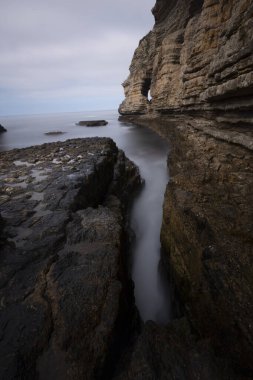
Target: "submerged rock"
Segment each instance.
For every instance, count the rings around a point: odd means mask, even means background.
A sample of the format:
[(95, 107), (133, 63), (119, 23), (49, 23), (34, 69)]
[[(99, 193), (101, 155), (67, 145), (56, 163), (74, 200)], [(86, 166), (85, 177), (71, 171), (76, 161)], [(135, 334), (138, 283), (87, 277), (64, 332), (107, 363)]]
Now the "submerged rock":
[(101, 126), (105, 126), (109, 123), (105, 120), (90, 120), (86, 121), (80, 121), (76, 124), (78, 125), (81, 126), (94, 127)]
[(124, 269), (124, 223), (126, 207), (134, 192), (140, 184), (139, 172), (135, 165), (126, 158), (123, 152), (119, 151), (111, 139), (101, 138), (71, 140), (0, 153), (1, 182), (0, 193), (2, 199), (0, 225), (1, 231), (0, 322), (1, 330), (0, 353), (0, 379), (14, 379), (18, 378), (33, 379), (39, 375), (41, 379), (84, 379), (105, 378), (118, 354), (121, 335), (119, 331), (123, 323), (125, 333), (129, 334), (132, 317), (134, 313), (131, 291), (128, 285), (129, 280)]

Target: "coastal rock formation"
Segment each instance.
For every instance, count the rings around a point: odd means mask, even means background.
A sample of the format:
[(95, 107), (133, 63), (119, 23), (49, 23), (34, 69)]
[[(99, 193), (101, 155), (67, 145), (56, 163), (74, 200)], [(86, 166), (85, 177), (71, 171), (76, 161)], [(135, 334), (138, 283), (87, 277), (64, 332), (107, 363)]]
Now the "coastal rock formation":
[[(253, 2), (249, 0), (189, 0), (157, 0), (153, 10), (155, 25), (152, 31), (141, 40), (132, 60), (129, 77), (124, 83), (125, 99), (118, 109), (124, 120), (149, 127), (164, 136), (170, 144), (170, 152), (168, 162), (170, 177), (165, 196), (161, 240), (163, 247), (163, 260), (170, 275), (175, 289), (175, 316), (180, 327), (180, 318), (186, 318), (190, 327), (182, 336), (181, 328), (175, 330), (173, 323), (165, 328), (156, 326), (146, 325), (133, 348), (135, 355), (127, 359), (124, 369), (120, 372), (119, 379), (130, 379), (132, 374), (141, 379), (141, 367), (147, 378), (216, 379), (223, 376), (224, 367), (224, 379), (253, 379), (253, 326), (252, 322), (253, 306), (253, 192), (253, 134), (252, 130), (253, 120)], [(198, 347), (206, 347), (208, 356), (199, 355)], [(198, 363), (198, 371), (191, 359), (191, 352)], [(169, 344), (175, 344), (175, 352), (168, 351)], [(218, 357), (222, 366), (215, 372)], [(203, 366), (209, 369), (206, 374), (200, 371)], [(180, 355), (185, 358), (184, 365), (179, 360)], [(184, 354), (184, 347), (188, 347), (188, 356)], [(153, 361), (153, 357), (157, 357), (158, 365)]]
[(7, 131), (0, 123), (0, 133), (5, 132)]
[[(153, 129), (167, 139), (170, 145), (168, 164), (170, 172), (170, 179), (165, 193), (161, 239), (163, 250), (162, 260), (168, 272), (172, 285), (175, 290), (173, 310), (180, 327), (180, 320), (184, 315), (191, 327), (188, 331), (174, 330), (173, 325), (168, 325), (165, 330), (158, 326), (152, 329), (153, 338), (150, 337), (150, 327), (145, 326), (134, 348), (138, 353), (127, 365), (120, 378), (125, 379), (131, 378), (131, 371), (138, 373), (137, 379), (141, 377), (140, 365), (144, 365), (143, 370), (150, 374), (148, 378), (159, 378), (161, 371), (160, 366), (166, 374), (166, 366), (170, 366), (171, 375), (164, 375), (164, 379), (172, 379), (176, 367), (186, 379), (208, 378), (213, 379), (251, 379), (253, 375), (252, 356), (253, 358), (253, 334), (252, 325), (253, 301), (252, 264), (253, 244), (253, 195), (252, 191), (253, 177), (253, 132), (248, 129), (242, 130), (227, 128), (223, 129), (200, 119), (185, 117), (165, 116), (156, 118), (147, 116), (128, 116), (125, 120)], [(187, 346), (190, 338), (191, 344), (183, 366), (176, 353), (164, 352), (166, 345), (175, 340), (179, 350), (185, 351), (180, 345)], [(151, 365), (148, 353), (153, 350), (158, 362), (163, 360), (165, 364)], [(191, 360), (192, 354), (196, 358), (199, 371), (202, 367), (210, 369), (205, 375), (194, 370), (196, 364)], [(162, 334), (162, 330), (167, 332), (162, 345), (152, 346), (152, 339), (156, 342)], [(199, 355), (198, 350), (201, 346), (208, 355)], [(220, 377), (214, 375), (216, 367)]]
[[(130, 74), (128, 78), (123, 84), (126, 98), (119, 108), (120, 114), (142, 114), (155, 112), (164, 113), (211, 111), (215, 111), (215, 117), (221, 116), (225, 117), (230, 110), (229, 120), (234, 123), (243, 119), (244, 123), (252, 122), (253, 88), (253, 24), (252, 20), (253, 4), (251, 0), (189, 0), (158, 0), (153, 10), (156, 22), (153, 30), (139, 42), (139, 46), (136, 50), (130, 68)], [(239, 110), (248, 111), (234, 119), (231, 114)], [(149, 90), (153, 100), (147, 99)]]
[(94, 127), (101, 126), (105, 126), (109, 123), (105, 120), (90, 120), (86, 121), (80, 121), (76, 124), (78, 125), (81, 126)]
[(124, 269), (124, 231), (126, 207), (130, 198), (140, 183), (139, 172), (135, 165), (126, 158), (111, 139), (99, 138), (70, 140), (1, 153), (0, 202), (1, 206), (0, 229), (1, 264), (0, 279), (0, 378), (4, 380), (19, 379), (82, 379), (107, 378), (119, 352), (120, 340), (129, 334), (135, 310), (132, 302), (131, 285)]
[(122, 370), (112, 379), (117, 380), (154, 380), (158, 379), (173, 380), (177, 379), (184, 380), (195, 380), (199, 379), (208, 380), (239, 380), (231, 372), (227, 364), (218, 359), (206, 341), (199, 341), (192, 335), (191, 330), (186, 320), (184, 318), (174, 321), (167, 326), (159, 326), (150, 320), (144, 325), (141, 333), (138, 337), (132, 350), (132, 355), (126, 356), (122, 361), (121, 366)]
[[(217, 130), (212, 127), (205, 127), (203, 120), (201, 127), (196, 128), (196, 123), (172, 122), (168, 132), (168, 119), (164, 132), (172, 143), (169, 164), (171, 179), (165, 194), (164, 214), (161, 238), (167, 263), (179, 294), (184, 313), (191, 322), (200, 337), (207, 339), (218, 354), (231, 360), (238, 379), (245, 373), (251, 378), (253, 373), (252, 356), (253, 358), (253, 327), (252, 322), (253, 304), (252, 300), (253, 292), (253, 255), (253, 195), (252, 191), (253, 177), (253, 134), (242, 134), (248, 145), (231, 142), (234, 132)], [(214, 131), (219, 132), (218, 139)]]

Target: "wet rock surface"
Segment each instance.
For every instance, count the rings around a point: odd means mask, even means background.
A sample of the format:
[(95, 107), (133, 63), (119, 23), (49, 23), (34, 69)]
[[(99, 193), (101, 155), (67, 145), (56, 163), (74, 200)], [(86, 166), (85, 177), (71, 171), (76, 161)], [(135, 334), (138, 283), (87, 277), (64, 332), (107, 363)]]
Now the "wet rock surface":
[(111, 371), (119, 351), (122, 325), (126, 336), (130, 334), (132, 317), (134, 311), (128, 277), (124, 269), (124, 233), (126, 207), (132, 195), (140, 183), (139, 170), (119, 151), (112, 140), (104, 138), (71, 140), (1, 153), (0, 202), (1, 207), (0, 228), (1, 263), (0, 280), (0, 375), (1, 379), (81, 379), (106, 378)]

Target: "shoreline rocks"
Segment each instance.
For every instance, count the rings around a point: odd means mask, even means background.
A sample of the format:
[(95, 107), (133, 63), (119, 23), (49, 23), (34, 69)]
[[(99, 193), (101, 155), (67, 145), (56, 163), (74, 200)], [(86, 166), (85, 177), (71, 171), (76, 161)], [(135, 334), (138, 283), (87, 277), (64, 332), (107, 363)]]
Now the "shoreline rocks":
[(75, 124), (81, 126), (92, 127), (105, 126), (109, 123), (105, 120), (88, 120), (86, 121), (79, 121), (79, 122)]
[[(161, 239), (163, 250), (163, 260), (176, 290), (181, 312), (176, 318), (183, 314), (192, 328), (188, 333), (193, 336), (197, 345), (204, 345), (205, 349), (217, 353), (212, 357), (214, 368), (218, 363), (227, 370), (224, 373), (220, 367), (220, 379), (250, 379), (253, 375), (252, 359), (253, 351), (253, 333), (251, 321), (253, 310), (252, 298), (253, 294), (252, 276), (253, 218), (253, 197), (252, 193), (253, 175), (253, 133), (241, 132), (240, 138), (235, 139), (234, 130), (213, 125), (209, 128), (205, 123), (205, 119), (199, 120), (180, 115), (181, 117), (150, 118), (146, 116), (132, 117), (124, 117), (123, 120), (151, 128), (169, 141), (170, 149), (168, 164), (170, 179), (165, 195)], [(199, 356), (198, 360), (199, 366), (206, 366), (204, 357)], [(171, 361), (170, 357), (162, 360)], [(156, 355), (162, 357), (158, 350)], [(175, 360), (175, 365), (181, 366)], [(179, 309), (175, 304), (175, 310)]]
[(4, 128), (0, 123), (0, 133), (7, 132), (6, 128)]
[(27, 378), (56, 379), (105, 378), (113, 371), (114, 361), (120, 351), (121, 341), (125, 335), (130, 336), (135, 313), (131, 282), (125, 269), (125, 222), (128, 203), (140, 184), (139, 170), (125, 156), (108, 137), (70, 140), (0, 153), (1, 178), (0, 196), (1, 212), (0, 225), (1, 229), (0, 240), (1, 245), (0, 300), (1, 315), (0, 374), (1, 379)]
[[(252, 165), (253, 157), (253, 58), (252, 42), (253, 24), (253, 3), (249, 0), (214, 1), (206, 0), (157, 0), (153, 10), (155, 21), (154, 28), (139, 43), (129, 68), (130, 74), (123, 84), (125, 97), (118, 110), (125, 120), (151, 128), (166, 138), (170, 145), (168, 164), (171, 179), (165, 194), (161, 240), (163, 248), (163, 260), (171, 277), (178, 298), (175, 307), (177, 321), (164, 328), (157, 326), (145, 325), (130, 352), (119, 372), (119, 379), (143, 378), (152, 379), (224, 379), (249, 380), (253, 378), (253, 326), (252, 322), (253, 306), (253, 262), (252, 258), (253, 246), (253, 169)], [(183, 330), (182, 315), (186, 319), (189, 329)], [(168, 349), (172, 346), (176, 348), (172, 352)]]

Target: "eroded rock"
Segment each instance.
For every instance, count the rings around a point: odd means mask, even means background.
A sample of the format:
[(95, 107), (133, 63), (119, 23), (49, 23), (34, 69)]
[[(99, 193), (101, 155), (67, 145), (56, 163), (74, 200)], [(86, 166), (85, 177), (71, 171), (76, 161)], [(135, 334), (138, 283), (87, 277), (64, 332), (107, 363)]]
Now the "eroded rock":
[(124, 323), (124, 331), (129, 334), (134, 309), (128, 278), (124, 269), (124, 223), (127, 204), (140, 182), (139, 171), (116, 146), (112, 140), (104, 138), (71, 140), (1, 153), (1, 213), (0, 226), (1, 230), (0, 317), (1, 339), (0, 346), (0, 377), (7, 380), (20, 378), (31, 379), (37, 378), (44, 379), (90, 379), (107, 376), (114, 364), (113, 359), (118, 356), (120, 338), (119, 330)]
[[(222, 112), (229, 122), (233, 117), (228, 113), (243, 110), (244, 114), (237, 116), (246, 123), (252, 123), (253, 75), (253, 47), (252, 42), (253, 24), (252, 19), (253, 5), (251, 0), (212, 1), (208, 0), (176, 0), (170, 1), (158, 0), (153, 10), (156, 22), (152, 31), (140, 41), (139, 45), (134, 54), (130, 68), (130, 75), (124, 83), (125, 99), (118, 110), (122, 114), (142, 114), (155, 112), (164, 113), (171, 113), (209, 111)], [(152, 100), (147, 99), (149, 90)]]
[[(195, 340), (193, 350), (205, 340), (206, 348), (216, 354), (208, 357), (212, 368), (218, 364), (227, 369), (228, 373), (220, 371), (221, 378), (250, 379), (253, 375), (252, 361), (253, 349), (253, 333), (251, 319), (253, 308), (252, 298), (253, 292), (252, 274), (253, 220), (252, 198), (253, 170), (252, 162), (253, 156), (253, 135), (251, 130), (245, 129), (215, 127), (215, 123), (206, 124), (205, 118), (201, 119), (182, 117), (132, 117), (127, 120), (153, 129), (167, 139), (170, 145), (168, 164), (170, 172), (170, 180), (165, 195), (161, 240), (163, 247), (163, 260), (176, 289), (177, 303), (173, 309), (181, 311), (175, 317), (184, 314), (193, 328), (191, 332)], [(157, 355), (169, 363), (172, 359), (171, 353), (157, 349)], [(193, 379), (209, 377), (194, 373), (194, 367), (187, 367)], [(199, 355), (197, 360), (200, 367), (205, 366), (205, 356)], [(155, 378), (153, 367), (148, 369), (149, 378)], [(134, 361), (128, 365), (136, 367), (145, 360), (140, 358), (141, 362)], [(155, 342), (162, 332), (156, 326), (158, 336), (152, 336)], [(186, 342), (178, 337), (178, 342), (184, 346)], [(180, 368), (180, 362), (175, 361), (175, 367)], [(126, 376), (129, 367), (121, 376)], [(168, 334), (166, 340), (173, 338)], [(175, 369), (172, 364), (172, 374)], [(139, 350), (146, 350), (145, 346)], [(181, 367), (183, 377), (184, 371)]]

